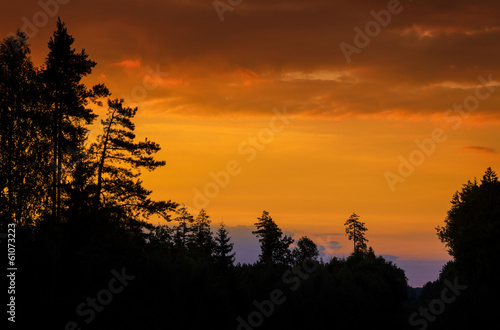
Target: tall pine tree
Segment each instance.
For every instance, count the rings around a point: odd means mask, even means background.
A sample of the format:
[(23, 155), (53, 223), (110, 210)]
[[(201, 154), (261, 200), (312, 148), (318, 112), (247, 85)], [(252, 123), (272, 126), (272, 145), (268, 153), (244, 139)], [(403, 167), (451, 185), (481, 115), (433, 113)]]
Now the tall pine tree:
[(7, 37), (0, 45), (0, 206), (0, 218), (7, 222), (15, 221), (18, 225), (25, 224), (32, 224), (44, 213), (45, 184), (50, 173), (44, 165), (48, 163), (46, 134), (43, 133), (47, 123), (40, 101), (40, 84), (37, 70), (33, 66), (26, 34), (19, 32), (14, 36)]
[(220, 267), (225, 269), (233, 266), (235, 259), (235, 253), (231, 251), (233, 251), (234, 243), (230, 242), (229, 232), (228, 231), (223, 223), (221, 223), (220, 227), (216, 234), (215, 241), (214, 255), (215, 264)]
[(177, 216), (173, 220), (179, 223), (174, 228), (174, 241), (177, 248), (181, 251), (185, 251), (188, 246), (188, 242), (192, 241), (192, 225), (194, 221), (194, 217), (189, 213), (184, 204), (176, 210)]
[(291, 263), (292, 259), (289, 247), (294, 241), (291, 236), (285, 235), (271, 217), (267, 211), (263, 211), (263, 213), (255, 225), (258, 230), (251, 232), (258, 237), (261, 244), (261, 253), (259, 257), (259, 262), (266, 264), (283, 264), (287, 265)]
[(57, 23), (57, 28), (49, 42), (49, 53), (45, 61), (45, 67), (42, 73), (43, 81), (45, 85), (45, 100), (50, 113), (51, 123), (52, 165), (53, 169), (51, 193), (52, 210), (53, 220), (60, 221), (63, 207), (64, 181), (73, 179), (72, 173), (75, 169), (78, 162), (76, 155), (85, 153), (84, 143), (88, 132), (87, 126), (93, 123), (96, 116), (91, 108), (88, 108), (89, 102), (94, 102), (100, 105), (98, 98), (108, 96), (109, 92), (103, 84), (96, 85), (89, 89), (81, 82), (82, 78), (90, 74), (97, 63), (89, 59), (85, 50), (78, 52), (73, 48), (74, 38), (69, 35), (64, 23), (59, 19)]
[(92, 145), (91, 150), (94, 155), (97, 176), (96, 180), (95, 205), (96, 209), (118, 210), (117, 217), (123, 222), (133, 227), (144, 225), (143, 221), (153, 215), (157, 215), (168, 221), (170, 220), (170, 212), (175, 210), (177, 204), (170, 201), (155, 201), (150, 198), (152, 191), (144, 188), (141, 178), (141, 169), (152, 171), (164, 165), (165, 161), (156, 161), (152, 155), (160, 150), (159, 144), (147, 139), (143, 141), (136, 141), (135, 125), (132, 121), (137, 112), (137, 108), (123, 107), (123, 100), (109, 100), (107, 118), (101, 121), (103, 128), (103, 134), (98, 137), (98, 142)]
[(201, 209), (198, 215), (195, 219), (192, 225), (192, 235), (190, 239), (189, 245), (189, 249), (196, 254), (198, 254), (202, 257), (207, 257), (207, 258), (211, 256), (214, 248), (214, 240), (212, 236), (211, 226), (210, 228), (211, 221), (209, 216), (204, 209)]
[(365, 238), (365, 233), (367, 229), (364, 222), (359, 221), (359, 217), (357, 214), (353, 213), (345, 223), (346, 228), (345, 229), (346, 234), (349, 240), (353, 240), (354, 248), (355, 253), (359, 252), (368, 253), (367, 246), (368, 239)]

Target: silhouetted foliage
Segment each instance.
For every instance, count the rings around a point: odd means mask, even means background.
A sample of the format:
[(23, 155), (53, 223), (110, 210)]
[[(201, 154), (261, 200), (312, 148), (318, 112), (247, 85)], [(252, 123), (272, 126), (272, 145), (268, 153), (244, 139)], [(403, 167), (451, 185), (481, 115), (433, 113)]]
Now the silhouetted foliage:
[(110, 93), (104, 85), (96, 85), (89, 89), (81, 82), (82, 78), (92, 73), (96, 63), (88, 58), (88, 54), (83, 50), (79, 53), (73, 48), (74, 38), (69, 34), (66, 28), (59, 18), (57, 28), (48, 44), (49, 52), (45, 62), (45, 66), (41, 73), (44, 88), (43, 92), (46, 110), (51, 122), (50, 142), (52, 146), (52, 165), (53, 169), (52, 192), (50, 196), (52, 203), (52, 218), (57, 222), (61, 220), (64, 205), (63, 204), (66, 199), (64, 188), (67, 182), (74, 178), (71, 174), (77, 161), (74, 156), (84, 152), (84, 145), (88, 132), (87, 126), (93, 123), (96, 117), (92, 109), (87, 107), (90, 101), (99, 104), (98, 97), (107, 97)]
[[(51, 173), (50, 169), (43, 165), (48, 163), (48, 141), (44, 133), (47, 122), (39, 97), (41, 86), (38, 70), (33, 66), (30, 56), (30, 51), (26, 35), (18, 31), (16, 35), (7, 38), (0, 44), (0, 220), (3, 224), (14, 222), (20, 225), (31, 225), (40, 219), (43, 213), (47, 211), (44, 203), (47, 180)], [(7, 232), (6, 227), (2, 226), (3, 232)]]
[(291, 252), (288, 247), (295, 241), (290, 236), (285, 235), (269, 215), (268, 211), (263, 211), (263, 213), (255, 225), (258, 230), (251, 232), (258, 237), (261, 245), (261, 253), (259, 257), (259, 262), (266, 264), (280, 264), (287, 265), (291, 263)]
[(367, 245), (368, 239), (365, 238), (365, 233), (367, 229), (364, 222), (359, 221), (359, 216), (353, 213), (345, 223), (346, 228), (345, 231), (349, 239), (353, 241), (354, 247), (354, 252), (361, 252), (365, 253), (368, 252)]
[[(481, 325), (485, 326), (492, 320), (488, 317), (494, 314), (500, 305), (498, 298), (500, 293), (497, 283), (500, 266), (498, 259), (500, 252), (500, 242), (498, 238), (500, 234), (500, 183), (496, 174), (492, 169), (488, 167), (480, 183), (468, 181), (461, 190), (455, 193), (451, 202), (452, 206), (445, 220), (445, 226), (436, 228), (439, 239), (446, 244), (449, 254), (455, 259), (444, 266), (439, 279), (435, 286), (443, 288), (443, 281), (456, 279), (467, 286), (467, 290), (445, 317), (441, 318), (441, 322), (436, 324), (436, 329), (444, 323), (450, 327), (461, 328), (469, 328)], [(470, 315), (483, 315), (480, 321)]]
[(234, 263), (235, 259), (235, 253), (231, 251), (233, 251), (234, 243), (231, 243), (230, 240), (229, 233), (224, 224), (221, 224), (219, 229), (216, 234), (215, 240), (214, 255), (215, 263), (218, 267), (227, 268), (232, 267)]
[(108, 115), (106, 119), (101, 121), (103, 128), (103, 134), (98, 137), (98, 142), (92, 145), (91, 151), (95, 156), (95, 161), (97, 169), (95, 204), (97, 208), (106, 208), (110, 210), (121, 209), (120, 215), (124, 223), (133, 226), (141, 225), (142, 221), (153, 215), (158, 215), (169, 222), (171, 213), (178, 205), (170, 201), (153, 201), (149, 197), (153, 191), (144, 188), (140, 177), (142, 168), (152, 171), (166, 163), (162, 161), (155, 161), (152, 155), (160, 150), (159, 145), (152, 141), (148, 140), (137, 142), (134, 132), (135, 126), (132, 120), (139, 109), (123, 107), (123, 100), (108, 101)]
[[(125, 107), (124, 100), (108, 100), (108, 110), (102, 122), (103, 132), (95, 143), (88, 143), (88, 126), (97, 118), (90, 106), (99, 106), (109, 92), (102, 84), (88, 89), (81, 81), (96, 65), (84, 51), (76, 52), (72, 47), (74, 40), (60, 20), (49, 44), (49, 54), (41, 71), (32, 65), (27, 37), (22, 32), (7, 38), (0, 44), (0, 229), (5, 233), (7, 224), (16, 222), (16, 265), (19, 270), (16, 281), (16, 322), (19, 328), (76, 329), (195, 329), (206, 328), (229, 329), (366, 329), (370, 328), (397, 329), (412, 328), (407, 320), (410, 314), (442, 296), (442, 291), (454, 277), (463, 278), (468, 288), (429, 328), (443, 329), (464, 326), (474, 328), (474, 316), (484, 312), (493, 315), (498, 307), (496, 281), (499, 272), (497, 258), (499, 251), (500, 188), (496, 174), (489, 168), (480, 183), (468, 183), (454, 198), (444, 226), (437, 233), (455, 259), (444, 267), (438, 279), (425, 285), (418, 300), (418, 291), (408, 288), (405, 272), (367, 247), (366, 226), (354, 212), (345, 224), (347, 234), (354, 244), (354, 252), (349, 257), (318, 261), (319, 247), (307, 236), (301, 237), (291, 249), (294, 240), (283, 232), (266, 210), (255, 224), (261, 250), (259, 260), (253, 264), (235, 264), (235, 253), (229, 230), (222, 224), (214, 234), (207, 210), (201, 210), (195, 218), (186, 206), (170, 201), (154, 201), (140, 179), (141, 169), (153, 170), (166, 164), (152, 157), (161, 147), (148, 139), (136, 141), (134, 119), (138, 109)], [(128, 283), (121, 291), (112, 280), (115, 272), (126, 274)], [(163, 222), (156, 226), (150, 222), (155, 215)]]
[(300, 238), (297, 242), (297, 246), (292, 252), (293, 259), (295, 264), (301, 264), (307, 260), (316, 260), (319, 256), (319, 251), (316, 244), (310, 239), (306, 236)]
[(212, 232), (210, 227), (211, 223), (210, 217), (203, 208), (199, 213), (195, 219), (192, 225), (192, 234), (188, 243), (188, 247), (193, 253), (198, 255), (202, 258), (208, 259), (214, 253), (215, 243)]
[(193, 230), (192, 225), (194, 221), (194, 217), (188, 212), (186, 207), (183, 205), (176, 210), (176, 216), (173, 220), (179, 224), (174, 227), (174, 240), (176, 247), (183, 251), (188, 249), (188, 242), (192, 240)]
[(461, 191), (455, 193), (451, 202), (452, 206), (445, 221), (446, 226), (437, 228), (440, 240), (445, 243), (451, 256), (453, 256), (456, 262), (457, 271), (472, 284), (478, 284), (487, 281), (492, 283), (496, 281), (499, 269), (497, 260), (500, 249), (500, 242), (497, 237), (500, 232), (500, 185), (496, 173), (488, 167), (479, 185), (476, 181), (465, 184)]

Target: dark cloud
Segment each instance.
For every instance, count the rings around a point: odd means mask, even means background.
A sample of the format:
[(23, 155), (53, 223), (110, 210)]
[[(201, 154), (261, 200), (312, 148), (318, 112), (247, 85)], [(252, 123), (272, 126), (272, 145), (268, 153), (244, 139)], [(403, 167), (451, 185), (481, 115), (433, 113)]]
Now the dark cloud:
[(496, 153), (496, 151), (495, 149), (483, 146), (479, 146), (472, 145), (468, 146), (465, 146), (464, 149), (480, 152), (487, 153)]
[(327, 248), (330, 249), (341, 249), (342, 247), (338, 241), (331, 241), (327, 243), (329, 244), (328, 245)]
[(345, 233), (342, 233), (333, 232), (329, 233), (316, 233), (311, 235), (318, 236), (330, 236), (345, 235)]
[[(78, 47), (84, 47), (99, 64), (97, 69), (109, 75), (109, 82), (121, 82), (112, 89), (118, 95), (124, 92), (119, 88), (131, 88), (143, 79), (144, 72), (135, 74), (118, 70), (116, 63), (130, 64), (139, 63), (144, 67), (158, 65), (171, 76), (172, 81), (149, 93), (148, 97), (155, 99), (156, 108), (150, 111), (176, 112), (180, 114), (215, 115), (222, 113), (251, 113), (266, 114), (277, 104), (286, 103), (290, 112), (313, 116), (341, 117), (348, 116), (401, 114), (398, 118), (407, 118), (406, 114), (411, 113), (422, 117), (443, 112), (475, 91), (478, 75), (492, 75), (494, 82), (500, 75), (500, 44), (499, 3), (484, 0), (472, 3), (468, 1), (402, 1), (403, 12), (391, 16), (390, 23), (380, 31), (360, 53), (352, 55), (352, 62), (348, 64), (339, 46), (342, 41), (354, 45), (355, 27), (364, 30), (367, 23), (374, 20), (372, 13), (387, 9), (388, 0), (329, 1), (325, 0), (310, 1), (294, 0), (273, 1), (261, 0), (244, 1), (232, 11), (224, 13), (224, 22), (220, 21), (211, 1), (201, 0), (149, 1), (124, 0), (118, 5), (113, 2), (90, 0), (68, 2), (35, 28), (39, 31), (31, 40), (36, 58), (44, 59), (48, 38), (55, 27), (56, 16), (61, 16), (76, 39)], [(34, 17), (45, 10), (34, 0), (30, 4), (11, 1), (0, 4), (0, 33), (4, 36), (29, 22), (35, 25)], [(481, 103), (480, 115), (500, 117), (494, 105), (500, 103), (500, 93), (496, 93)], [(498, 91), (500, 85), (493, 83)]]

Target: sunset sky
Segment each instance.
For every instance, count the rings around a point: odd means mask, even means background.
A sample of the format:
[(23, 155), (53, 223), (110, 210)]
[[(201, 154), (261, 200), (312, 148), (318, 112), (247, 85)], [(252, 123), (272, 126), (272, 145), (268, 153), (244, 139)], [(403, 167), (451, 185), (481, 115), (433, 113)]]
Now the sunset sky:
[[(469, 180), (480, 178), (488, 166), (500, 172), (500, 3), (492, 1), (399, 1), (199, 0), (126, 0), (118, 1), (74, 0), (0, 1), (0, 33), (3, 38), (20, 28), (29, 34), (34, 65), (41, 66), (48, 51), (46, 47), (59, 15), (75, 38), (76, 50), (85, 49), (98, 64), (86, 84), (106, 83), (114, 98), (124, 98), (127, 106), (138, 106), (137, 135), (157, 142), (163, 147), (157, 158), (167, 161), (163, 168), (143, 176), (147, 186), (154, 191), (154, 197), (183, 203), (194, 213), (204, 206), (216, 226), (222, 221), (228, 225), (240, 262), (253, 262), (259, 253), (259, 247), (250, 230), (265, 209), (284, 231), (298, 238), (306, 234), (322, 247), (324, 258), (351, 254), (353, 245), (344, 234), (344, 221), (355, 211), (368, 228), (369, 245), (405, 270), (411, 286), (418, 286), (437, 278), (439, 270), (449, 257), (434, 228), (443, 224), (453, 193)], [(99, 133), (98, 128), (92, 130), (92, 139)]]

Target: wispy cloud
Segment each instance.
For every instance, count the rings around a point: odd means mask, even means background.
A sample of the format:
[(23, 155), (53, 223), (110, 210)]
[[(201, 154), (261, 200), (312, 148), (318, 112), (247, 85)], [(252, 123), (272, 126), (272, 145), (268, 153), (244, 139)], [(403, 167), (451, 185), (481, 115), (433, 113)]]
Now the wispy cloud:
[(394, 261), (398, 259), (399, 259), (399, 257), (394, 255), (386, 254), (382, 254), (381, 256), (385, 259), (389, 261), (395, 262)]
[(470, 145), (468, 146), (462, 147), (465, 149), (478, 152), (487, 153), (496, 153), (496, 150), (492, 148), (483, 146)]
[(127, 70), (135, 69), (139, 69), (141, 67), (141, 63), (142, 63), (141, 59), (136, 59), (134, 60), (124, 60), (120, 62), (114, 63), (111, 65), (121, 67)]
[[(137, 84), (138, 76), (125, 77), (111, 69), (119, 67), (127, 74), (145, 67), (158, 65), (172, 75), (148, 98), (161, 99), (171, 95), (169, 101), (147, 111), (162, 111), (169, 108), (169, 115), (187, 104), (197, 114), (216, 116), (223, 114), (265, 114), (270, 104), (281, 104), (285, 98), (290, 113), (311, 117), (345, 118), (350, 117), (406, 120), (413, 118), (427, 120), (474, 92), (478, 75), (493, 75), (492, 87), (499, 90), (500, 62), (494, 60), (500, 53), (498, 16), (500, 12), (500, 3), (482, 0), (473, 3), (461, 1), (450, 4), (442, 0), (431, 2), (404, 2), (404, 11), (349, 65), (339, 47), (340, 42), (353, 42), (355, 25), (362, 27), (373, 18), (369, 12), (381, 10), (388, 4), (364, 0), (349, 2), (320, 0), (306, 2), (301, 0), (273, 1), (258, 0), (246, 2), (228, 15), (222, 25), (212, 5), (199, 1), (157, 1), (143, 2), (124, 0), (119, 9), (110, 10), (108, 2), (89, 0), (83, 5), (73, 1), (64, 7), (64, 18), (70, 31), (83, 31), (77, 38), (104, 72), (111, 71), (110, 81), (121, 81), (112, 89), (118, 96)], [(4, 35), (21, 25), (19, 18), (26, 14), (25, 4), (18, 2), (9, 7), (10, 14), (0, 14)], [(474, 116), (489, 116), (498, 122), (500, 115), (494, 105), (500, 103), (500, 93), (494, 93)], [(180, 109), (180, 115), (193, 115)], [(480, 122), (484, 125), (492, 124), (490, 120)], [(259, 21), (259, 30), (253, 27)]]
[(338, 241), (331, 241), (327, 243), (329, 244), (328, 245), (327, 248), (330, 249), (341, 249), (342, 247)]

